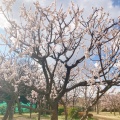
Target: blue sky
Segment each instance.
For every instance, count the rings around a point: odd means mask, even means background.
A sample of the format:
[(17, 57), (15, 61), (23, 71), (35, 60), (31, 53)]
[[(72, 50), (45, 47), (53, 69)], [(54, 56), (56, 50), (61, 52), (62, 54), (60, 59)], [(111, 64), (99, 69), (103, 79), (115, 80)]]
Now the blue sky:
[(113, 5), (116, 6), (120, 6), (120, 0), (111, 0), (113, 1)]

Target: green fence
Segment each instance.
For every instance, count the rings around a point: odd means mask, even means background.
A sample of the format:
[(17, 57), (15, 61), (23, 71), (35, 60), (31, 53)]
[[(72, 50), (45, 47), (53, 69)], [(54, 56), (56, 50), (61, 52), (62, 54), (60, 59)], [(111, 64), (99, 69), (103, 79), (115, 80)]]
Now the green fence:
[[(2, 102), (1, 104), (0, 102), (0, 114), (3, 115), (5, 113), (7, 106), (6, 102)], [(30, 112), (30, 110), (26, 108), (21, 108), (22, 113), (26, 113)], [(16, 103), (14, 107), (14, 112), (16, 113), (20, 112), (18, 110), (18, 107)], [(20, 102), (21, 105), (30, 106), (30, 103), (25, 104), (21, 103)], [(34, 104), (32, 104), (32, 107), (35, 108), (37, 106)]]
[(1, 104), (0, 102), (0, 114), (3, 115), (5, 113), (7, 105), (6, 102), (2, 102)]

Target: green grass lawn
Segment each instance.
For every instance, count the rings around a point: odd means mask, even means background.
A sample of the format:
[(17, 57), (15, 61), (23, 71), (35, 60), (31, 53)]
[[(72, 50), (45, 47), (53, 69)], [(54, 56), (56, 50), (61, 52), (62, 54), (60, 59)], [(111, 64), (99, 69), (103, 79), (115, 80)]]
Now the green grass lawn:
[[(37, 120), (37, 115), (39, 114), (35, 113), (32, 113), (32, 117), (31, 119), (29, 113), (26, 113), (21, 115), (17, 114), (14, 114), (14, 119), (17, 120)], [(41, 120), (50, 120), (50, 116), (48, 115), (43, 115), (45, 116), (41, 116)], [(59, 120), (65, 120), (65, 116), (59, 116)], [(0, 115), (0, 120), (2, 120), (2, 117), (4, 116)], [(78, 119), (72, 119), (75, 120), (80, 120)], [(93, 119), (88, 119), (91, 120), (95, 120)]]
[[(92, 113), (94, 117), (94, 119), (88, 119), (91, 120), (120, 120), (120, 116), (116, 111), (116, 116), (113, 115), (115, 114), (111, 114), (108, 112), (101, 112), (98, 114), (97, 114), (94, 112), (92, 112)], [(18, 114), (14, 114), (14, 119), (17, 120), (37, 120), (37, 115), (39, 114), (35, 113), (32, 113), (32, 118), (30, 118), (30, 114), (29, 113), (25, 113), (21, 115)], [(43, 115), (45, 116), (41, 116), (41, 120), (50, 120), (50, 116), (48, 115)], [(59, 116), (59, 120), (65, 120), (65, 116)], [(2, 120), (2, 117), (4, 116), (0, 115), (0, 120)], [(73, 119), (76, 120), (78, 119)]]
[[(37, 120), (37, 114), (32, 114), (32, 115), (31, 119), (29, 114), (25, 114), (19, 115), (20, 114), (15, 114), (14, 117), (15, 120)], [(41, 116), (41, 120), (50, 120), (50, 116), (46, 115), (47, 116)], [(59, 120), (65, 120), (64, 116), (59, 116)], [(4, 116), (0, 115), (0, 120), (2, 120), (2, 117)]]

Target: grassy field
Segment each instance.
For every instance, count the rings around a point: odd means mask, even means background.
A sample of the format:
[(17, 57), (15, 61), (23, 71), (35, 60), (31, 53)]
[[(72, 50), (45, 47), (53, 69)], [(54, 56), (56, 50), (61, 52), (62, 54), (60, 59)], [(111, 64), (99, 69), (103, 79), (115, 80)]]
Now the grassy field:
[(93, 114), (92, 112), (93, 116), (99, 120), (120, 120), (120, 116), (119, 113), (116, 112), (116, 116), (114, 116), (113, 112), (112, 114), (109, 112), (101, 112), (98, 114), (97, 115), (94, 111)]
[[(115, 117), (114, 114), (110, 114), (109, 112), (101, 112), (98, 114), (97, 114), (94, 112), (92, 112), (92, 113), (94, 117), (94, 119), (88, 119), (91, 120), (120, 120), (120, 116), (117, 112)], [(28, 114), (21, 114), (23, 115), (15, 114), (14, 116), (14, 120), (37, 120), (37, 113), (32, 113), (32, 118), (29, 117), (31, 116), (27, 113)], [(47, 116), (41, 116), (41, 120), (50, 120), (50, 116), (46, 115)], [(65, 116), (59, 116), (59, 120), (65, 120), (64, 117)], [(1, 120), (2, 120), (2, 116), (3, 117), (1, 114), (0, 119)]]
[[(18, 114), (14, 114), (14, 120), (37, 120), (37, 113), (32, 113), (32, 115), (31, 119), (29, 114), (24, 114), (20, 115)], [(46, 115), (47, 116), (41, 116), (41, 120), (50, 120), (50, 116)], [(65, 117), (63, 116), (59, 116), (59, 120), (65, 120)], [(0, 120), (2, 120), (2, 117), (4, 116), (0, 115)], [(75, 120), (80, 120), (78, 119), (72, 119)], [(95, 120), (93, 119), (88, 119), (91, 120)]]
[[(25, 114), (21, 115), (15, 114), (14, 116), (14, 120), (37, 120), (37, 114), (32, 114), (32, 115), (31, 119), (29, 114)], [(50, 120), (50, 116), (41, 116), (41, 120)], [(59, 120), (64, 120), (64, 116), (59, 116)], [(0, 120), (2, 120), (2, 117), (4, 116), (0, 116)]]

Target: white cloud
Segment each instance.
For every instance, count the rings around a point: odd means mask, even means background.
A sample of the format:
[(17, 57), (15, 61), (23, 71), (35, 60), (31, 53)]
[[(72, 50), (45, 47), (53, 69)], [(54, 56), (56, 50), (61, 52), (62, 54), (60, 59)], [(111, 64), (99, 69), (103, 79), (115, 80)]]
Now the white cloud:
[[(120, 7), (116, 6), (113, 6), (112, 1), (113, 0), (106, 0), (108, 1), (104, 0), (81, 0), (83, 1), (77, 0), (73, 0), (75, 4), (77, 4), (81, 9), (84, 8), (84, 15), (83, 13), (84, 17), (85, 17), (89, 16), (92, 12), (92, 7), (96, 7), (98, 8), (103, 7), (105, 11), (110, 13), (110, 17), (111, 16), (116, 19), (120, 14)], [(16, 2), (14, 6), (13, 7), (14, 16), (17, 17), (14, 19), (18, 19), (19, 15), (19, 7), (23, 4), (21, 3), (25, 3), (25, 7), (26, 5), (28, 9), (31, 5), (32, 7), (32, 3), (36, 1), (37, 1), (37, 0), (16, 0)], [(66, 9), (70, 3), (72, 1), (70, 0), (56, 0), (57, 2), (57, 8), (59, 8), (62, 3), (64, 5), (62, 6)], [(0, 16), (0, 28), (6, 27), (8, 25), (6, 20), (5, 19), (1, 13)], [(50, 4), (50, 3), (54, 1), (55, 0), (38, 0), (38, 1), (39, 1), (42, 6), (46, 6)], [(0, 0), (0, 6), (2, 2)]]
[(89, 15), (92, 11), (91, 7), (92, 8), (93, 7), (97, 7), (98, 8), (103, 7), (105, 11), (110, 13), (110, 16), (114, 17), (112, 18), (117, 18), (120, 14), (120, 7), (113, 6), (112, 1), (113, 0), (106, 0), (108, 1), (104, 0), (85, 0), (81, 1), (77, 0), (78, 2), (77, 3), (79, 7), (80, 5), (80, 8), (84, 8), (85, 12), (84, 10), (85, 16)]
[(120, 68), (120, 59), (114, 66), (118, 68), (119, 70)]
[(96, 63), (93, 65), (97, 68), (99, 66), (98, 63)]
[(3, 29), (5, 28), (3, 27), (8, 27), (9, 25), (9, 24), (2, 14), (0, 14), (0, 28)]

